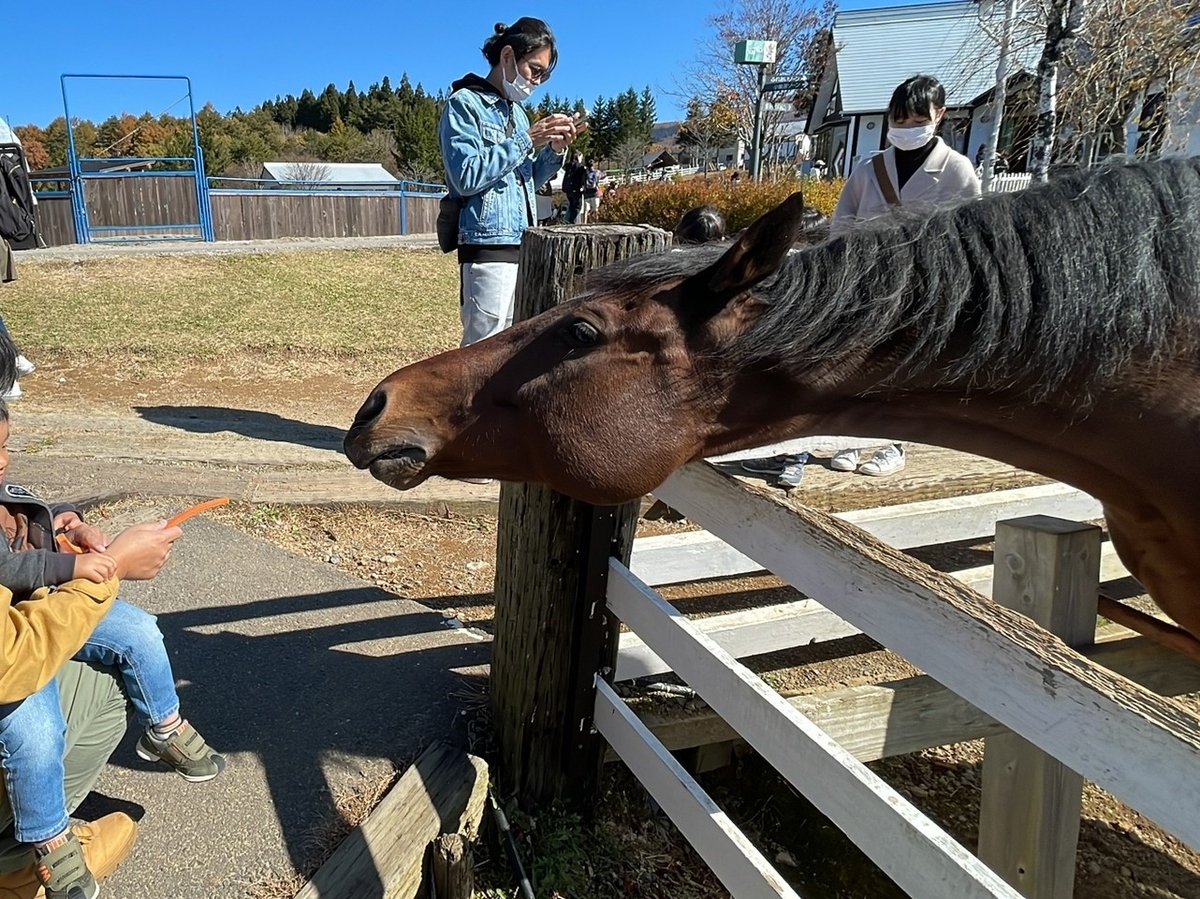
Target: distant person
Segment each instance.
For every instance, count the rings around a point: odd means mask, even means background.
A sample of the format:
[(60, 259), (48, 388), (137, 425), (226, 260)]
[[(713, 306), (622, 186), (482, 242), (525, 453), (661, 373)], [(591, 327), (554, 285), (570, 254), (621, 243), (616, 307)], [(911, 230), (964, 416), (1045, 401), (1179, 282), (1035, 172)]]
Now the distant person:
[[(12, 200), (0, 209), (0, 283), (8, 283), (16, 280), (12, 243), (20, 244), (36, 237), (36, 198), (29, 180), (29, 168), (19, 136), (0, 118), (0, 144), (9, 144), (11, 148), (0, 154), (0, 178), (4, 183), (4, 192)], [(18, 352), (16, 367), (18, 378), (32, 373), (36, 366), (22, 354)], [(18, 400), (23, 394), (18, 380), (1, 395), (4, 400)], [(0, 330), (8, 333), (4, 320), (0, 317)]]
[(735, 187), (740, 184), (740, 170), (735, 170), (730, 177), (730, 185)]
[[(88, 867), (78, 837), (70, 830), (66, 794), (67, 722), (61, 709), (58, 685), (51, 677), (44, 686), (12, 704), (0, 705), (0, 767), (14, 815), (14, 838), (34, 849), (38, 875), (49, 897), (94, 897), (98, 892), (96, 876)], [(190, 783), (214, 779), (224, 768), (224, 761), (182, 716), (172, 667), (154, 616), (115, 597), (108, 604), (108, 611), (86, 634), (70, 634), (83, 640), (73, 659), (110, 667), (118, 672), (139, 724), (144, 730), (135, 748), (139, 758), (162, 762)], [(110, 541), (101, 530), (85, 523), (74, 506), (50, 506), (23, 488), (7, 481), (9, 424), (7, 408), (0, 402), (0, 580), (10, 595), (10, 607), (44, 600), (44, 593), (81, 580), (100, 586), (129, 573), (125, 560), (128, 537)], [(58, 534), (84, 551), (80, 553), (59, 550)], [(164, 539), (178, 537), (178, 529), (159, 527)]]
[[(945, 115), (945, 89), (935, 77), (919, 75), (906, 80), (895, 89), (888, 106), (888, 149), (873, 155), (857, 167), (846, 182), (834, 212), (830, 233), (843, 233), (856, 222), (885, 215), (894, 207), (932, 207), (981, 196), (980, 180), (970, 160), (947, 145), (937, 134)], [(896, 443), (879, 448), (864, 462), (864, 448), (853, 447), (840, 450), (831, 458), (830, 467), (838, 471), (857, 471), (865, 475), (880, 476), (892, 474), (906, 467), (903, 444)]]
[(583, 193), (584, 202), (583, 223), (588, 224), (594, 215), (598, 213), (600, 207), (602, 186), (605, 174), (600, 169), (597, 160), (593, 158), (588, 160)]
[(565, 169), (562, 187), (568, 203), (567, 224), (578, 224), (583, 205), (583, 193), (587, 168), (579, 151), (572, 151), (570, 159)]
[(531, 124), (521, 103), (548, 80), (558, 60), (555, 38), (544, 21), (525, 16), (510, 26), (499, 24), (481, 49), (491, 68), (486, 78), (471, 73), (456, 81), (439, 123), (439, 139), (450, 196), (459, 202), (456, 243), (460, 270), (460, 315), (463, 327), (462, 346), (471, 345), (511, 326), (520, 244), (523, 231), (536, 223), (536, 189), (550, 180), (561, 167), (565, 151), (580, 130), (570, 115), (550, 114)]
[(725, 239), (725, 219), (720, 210), (711, 205), (702, 205), (689, 210), (683, 214), (676, 226), (674, 233), (674, 243), (684, 245), (697, 245)]

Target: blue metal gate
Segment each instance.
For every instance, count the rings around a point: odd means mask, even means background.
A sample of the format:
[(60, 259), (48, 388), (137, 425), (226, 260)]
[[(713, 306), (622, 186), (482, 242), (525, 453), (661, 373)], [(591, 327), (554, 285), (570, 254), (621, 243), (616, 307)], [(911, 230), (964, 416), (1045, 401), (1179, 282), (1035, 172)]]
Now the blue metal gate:
[[(191, 82), (187, 76), (109, 75), (63, 74), (61, 81), (68, 136), (68, 165), (71, 184), (71, 199), (77, 242), (82, 243), (139, 240), (215, 240)], [(97, 157), (79, 154), (69, 103), (68, 82), (83, 80), (135, 80), (184, 83), (192, 130), (192, 155), (161, 157)], [(119, 192), (134, 194), (149, 192), (163, 195), (161, 202), (135, 203), (108, 202)], [(140, 209), (142, 220), (133, 215), (120, 215), (127, 209)], [(152, 220), (147, 219), (147, 209), (156, 210)]]

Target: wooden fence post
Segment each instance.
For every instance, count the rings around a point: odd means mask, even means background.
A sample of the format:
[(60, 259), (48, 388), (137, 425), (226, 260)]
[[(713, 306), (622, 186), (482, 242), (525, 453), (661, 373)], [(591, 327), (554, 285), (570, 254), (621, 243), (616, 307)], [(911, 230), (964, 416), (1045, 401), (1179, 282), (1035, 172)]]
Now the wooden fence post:
[[(618, 626), (605, 607), (608, 560), (612, 555), (628, 563), (639, 506), (637, 500), (619, 507), (598, 507), (581, 503), (539, 485), (504, 483), (500, 493), (495, 590), (495, 634), (492, 647), (491, 702), (500, 751), (500, 786), (503, 793), (537, 805), (557, 799), (580, 801), (595, 794), (602, 764), (603, 742), (592, 727), (595, 673), (601, 672), (611, 681), (616, 659)], [(671, 241), (668, 232), (646, 226), (603, 225), (579, 227), (561, 226), (527, 230), (522, 243), (514, 320), (523, 320), (555, 306), (576, 294), (589, 270), (639, 254), (665, 250)]]
[[(1083, 777), (1014, 733), (985, 739), (978, 856), (1028, 899), (1072, 899), (1082, 798)], [(1102, 530), (1094, 526), (1039, 515), (997, 523), (994, 559), (993, 601), (1023, 613), (1076, 648), (1094, 643)]]

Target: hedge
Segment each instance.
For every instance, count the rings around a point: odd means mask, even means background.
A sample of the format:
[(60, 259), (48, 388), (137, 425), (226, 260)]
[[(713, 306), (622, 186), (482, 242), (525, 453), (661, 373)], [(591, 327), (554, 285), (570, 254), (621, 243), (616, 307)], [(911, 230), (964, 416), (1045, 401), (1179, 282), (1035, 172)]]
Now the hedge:
[(653, 181), (619, 186), (603, 195), (597, 221), (649, 224), (672, 232), (683, 213), (697, 206), (710, 204), (720, 209), (725, 216), (727, 231), (732, 233), (742, 229), (795, 192), (802, 190), (806, 204), (830, 216), (836, 204), (845, 180), (824, 180), (744, 182), (732, 186), (726, 178), (714, 177), (672, 181)]

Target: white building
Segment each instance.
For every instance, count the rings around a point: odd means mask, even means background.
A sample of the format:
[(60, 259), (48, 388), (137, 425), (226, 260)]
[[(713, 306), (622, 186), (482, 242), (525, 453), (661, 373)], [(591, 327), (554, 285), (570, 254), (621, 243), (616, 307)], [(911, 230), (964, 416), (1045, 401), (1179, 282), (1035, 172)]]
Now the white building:
[(324, 189), (385, 189), (399, 185), (399, 180), (378, 163), (341, 163), (318, 161), (280, 161), (276, 162), (265, 162), (258, 179), (268, 184), (276, 182), (282, 185), (295, 184)]
[[(838, 12), (833, 25), (834, 52), (822, 78), (807, 129), (813, 139), (812, 158), (822, 159), (831, 174), (848, 176), (863, 159), (885, 147), (887, 105), (896, 86), (915, 74), (929, 74), (939, 79), (947, 92), (947, 115), (942, 135), (954, 148), (973, 158), (990, 135), (992, 118), (988, 103), (995, 81), (999, 50), (997, 39), (1002, 23), (1003, 5), (959, 0), (952, 2)], [(1010, 79), (1035, 68), (1041, 45), (1035, 26), (1019, 23), (1009, 62)], [(1009, 138), (1016, 123), (1007, 110), (1002, 145)]]

